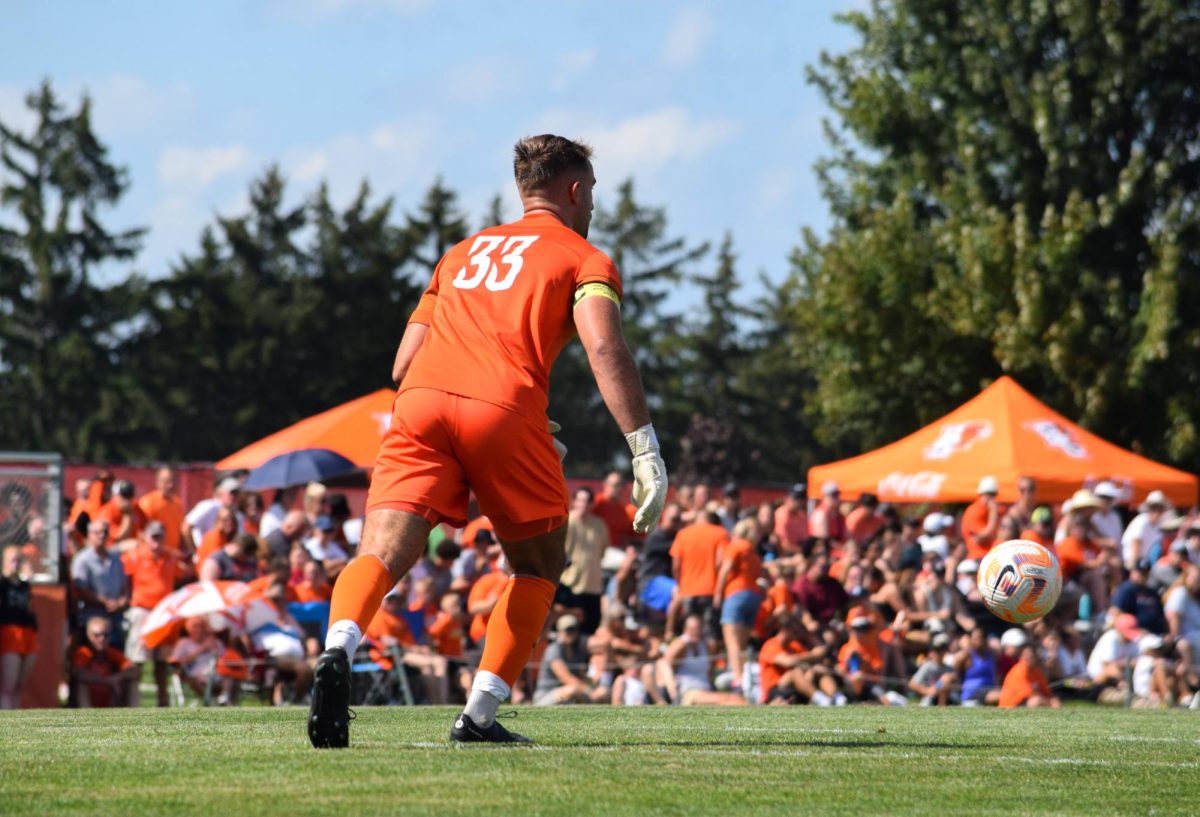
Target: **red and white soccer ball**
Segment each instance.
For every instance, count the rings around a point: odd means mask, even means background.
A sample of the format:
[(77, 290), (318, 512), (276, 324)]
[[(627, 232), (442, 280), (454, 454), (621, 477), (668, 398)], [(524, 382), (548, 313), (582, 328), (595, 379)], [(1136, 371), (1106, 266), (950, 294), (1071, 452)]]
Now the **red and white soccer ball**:
[(977, 578), (978, 586), (986, 606), (993, 614), (1009, 623), (1023, 623), (1043, 617), (1054, 607), (1060, 595), (1062, 586), (1061, 570), (1057, 558), (1046, 548), (1035, 542), (1020, 539), (1006, 541), (993, 547), (981, 561)]

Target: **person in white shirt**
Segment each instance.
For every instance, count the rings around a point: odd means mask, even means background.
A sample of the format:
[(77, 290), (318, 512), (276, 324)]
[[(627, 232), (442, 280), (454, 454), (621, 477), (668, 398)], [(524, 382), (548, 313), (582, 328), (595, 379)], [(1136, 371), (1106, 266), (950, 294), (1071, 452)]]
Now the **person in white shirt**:
[(1102, 634), (1093, 649), (1087, 664), (1087, 673), (1096, 685), (1112, 684), (1122, 689), (1125, 685), (1126, 665), (1138, 658), (1138, 641), (1143, 633), (1138, 627), (1136, 616), (1125, 613), (1118, 616), (1113, 627)]
[(244, 516), (236, 510), (238, 496), (241, 490), (241, 484), (235, 477), (226, 477), (217, 486), (215, 496), (198, 502), (185, 517), (183, 524), (183, 535), (190, 538), (194, 544), (193, 549), (198, 548), (204, 536), (215, 526), (219, 512), (223, 508), (234, 509), (238, 520), (238, 532), (244, 531)]
[(1116, 547), (1121, 540), (1125, 527), (1122, 517), (1116, 506), (1121, 494), (1120, 489), (1111, 481), (1102, 481), (1095, 486), (1092, 493), (1102, 501), (1102, 507), (1091, 516), (1091, 527), (1094, 534), (1091, 540), (1103, 547)]
[(349, 556), (346, 552), (337, 542), (334, 537), (336, 526), (332, 518), (326, 514), (317, 517), (313, 525), (313, 536), (305, 541), (304, 546), (314, 560), (322, 563), (331, 581), (335, 578), (349, 560)]
[(1121, 538), (1123, 564), (1128, 570), (1141, 559), (1149, 559), (1153, 564), (1162, 554), (1162, 532), (1159, 525), (1170, 505), (1161, 491), (1156, 490), (1151, 492), (1139, 508), (1139, 513), (1129, 524)]
[(1187, 683), (1194, 688), (1200, 684), (1200, 565), (1188, 564), (1183, 573), (1183, 583), (1168, 594), (1164, 606), (1170, 637), (1174, 639), (1177, 651), (1188, 675)]
[(259, 535), (265, 537), (280, 527), (289, 510), (293, 509), (300, 487), (294, 486), (277, 490), (271, 504), (260, 519)]

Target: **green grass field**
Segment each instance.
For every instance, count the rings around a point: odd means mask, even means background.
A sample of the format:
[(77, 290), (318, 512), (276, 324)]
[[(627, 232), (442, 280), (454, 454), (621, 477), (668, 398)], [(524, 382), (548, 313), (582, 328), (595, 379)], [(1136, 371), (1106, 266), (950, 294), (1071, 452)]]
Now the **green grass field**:
[(272, 708), (21, 712), (0, 714), (0, 815), (349, 815), (622, 815), (977, 815), (1195, 815), (1200, 813), (1200, 712), (1072, 708), (1056, 712), (879, 708), (619, 709), (600, 708), (522, 709), (511, 725), (540, 741), (536, 748), (451, 747), (445, 737), (455, 710), (431, 708), (362, 708), (347, 751), (317, 752), (308, 747), (301, 708)]

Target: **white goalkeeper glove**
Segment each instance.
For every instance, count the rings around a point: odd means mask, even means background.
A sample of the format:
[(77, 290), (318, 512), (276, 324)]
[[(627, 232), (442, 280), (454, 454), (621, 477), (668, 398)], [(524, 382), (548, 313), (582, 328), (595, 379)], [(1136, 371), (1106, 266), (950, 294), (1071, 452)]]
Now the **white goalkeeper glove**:
[(630, 500), (638, 508), (633, 522), (634, 531), (641, 534), (649, 533), (656, 528), (665, 505), (668, 483), (665, 465), (660, 454), (660, 447), (653, 426), (649, 424), (625, 435), (633, 455), (632, 466), (634, 481)]
[[(552, 438), (552, 443), (562, 463), (569, 449), (556, 438)], [(557, 434), (561, 429), (561, 425), (552, 420), (548, 420), (548, 430), (551, 435)]]

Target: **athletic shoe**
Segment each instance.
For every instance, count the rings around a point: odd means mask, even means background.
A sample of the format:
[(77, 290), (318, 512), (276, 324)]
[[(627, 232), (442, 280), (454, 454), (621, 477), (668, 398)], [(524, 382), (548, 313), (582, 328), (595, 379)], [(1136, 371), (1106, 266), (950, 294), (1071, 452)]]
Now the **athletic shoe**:
[(459, 715), (455, 721), (450, 733), (450, 740), (457, 743), (471, 743), (475, 742), (496, 743), (531, 744), (535, 742), (528, 737), (509, 731), (496, 720), (487, 728), (478, 727), (469, 716), (464, 713)]
[(308, 735), (314, 748), (343, 748), (348, 746), (349, 721), (353, 718), (348, 708), (350, 692), (350, 662), (344, 649), (336, 647), (324, 651), (316, 663), (308, 727)]

